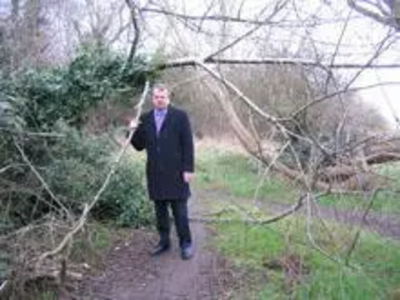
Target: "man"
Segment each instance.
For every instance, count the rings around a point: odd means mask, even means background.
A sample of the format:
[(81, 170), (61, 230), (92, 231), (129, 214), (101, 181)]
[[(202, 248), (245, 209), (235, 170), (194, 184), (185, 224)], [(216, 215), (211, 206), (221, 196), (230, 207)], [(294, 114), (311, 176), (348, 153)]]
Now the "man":
[(130, 125), (131, 129), (137, 128), (131, 140), (133, 147), (139, 151), (146, 149), (147, 155), (146, 171), (148, 192), (150, 199), (154, 201), (157, 227), (160, 239), (158, 245), (152, 250), (152, 255), (158, 255), (170, 249), (170, 235), (169, 206), (172, 211), (175, 225), (178, 236), (182, 259), (189, 259), (193, 255), (191, 234), (189, 224), (187, 203), (190, 196), (190, 189), (189, 185), (194, 171), (194, 151), (192, 131), (188, 116), (185, 112), (170, 105), (169, 92), (165, 86), (155, 86), (152, 93), (152, 101), (153, 109), (141, 116), (138, 126), (133, 120)]

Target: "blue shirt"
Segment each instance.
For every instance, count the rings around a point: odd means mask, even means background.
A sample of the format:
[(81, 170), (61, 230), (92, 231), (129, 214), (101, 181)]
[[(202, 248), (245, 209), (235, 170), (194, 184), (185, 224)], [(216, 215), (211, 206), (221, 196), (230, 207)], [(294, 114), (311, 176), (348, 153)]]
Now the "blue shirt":
[(154, 109), (154, 118), (156, 126), (157, 133), (159, 132), (161, 128), (164, 121), (165, 117), (167, 113), (167, 108), (162, 108), (164, 109)]

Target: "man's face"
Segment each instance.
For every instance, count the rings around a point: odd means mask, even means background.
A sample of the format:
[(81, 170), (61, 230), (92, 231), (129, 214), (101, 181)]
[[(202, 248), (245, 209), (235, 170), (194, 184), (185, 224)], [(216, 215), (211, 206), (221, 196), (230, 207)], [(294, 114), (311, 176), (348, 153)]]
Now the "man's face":
[(153, 92), (152, 96), (152, 100), (153, 106), (155, 109), (162, 109), (167, 107), (169, 103), (168, 91), (165, 89), (155, 89)]

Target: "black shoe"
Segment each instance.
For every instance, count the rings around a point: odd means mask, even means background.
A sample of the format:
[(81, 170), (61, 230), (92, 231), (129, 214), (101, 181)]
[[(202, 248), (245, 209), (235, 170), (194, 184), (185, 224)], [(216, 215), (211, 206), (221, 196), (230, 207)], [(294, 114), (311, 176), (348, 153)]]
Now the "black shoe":
[(181, 258), (184, 260), (189, 260), (193, 255), (193, 250), (191, 246), (187, 246), (189, 247), (182, 248), (181, 251)]
[(150, 252), (151, 256), (157, 256), (169, 250), (170, 248), (171, 247), (167, 244), (159, 244)]

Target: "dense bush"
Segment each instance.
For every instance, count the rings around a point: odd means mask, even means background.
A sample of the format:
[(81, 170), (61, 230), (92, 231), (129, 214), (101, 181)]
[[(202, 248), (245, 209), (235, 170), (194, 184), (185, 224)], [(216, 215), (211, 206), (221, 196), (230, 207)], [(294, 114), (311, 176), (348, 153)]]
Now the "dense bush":
[(152, 219), (152, 216), (150, 202), (147, 198), (145, 193), (143, 181), (144, 177), (143, 170), (143, 166), (128, 157), (125, 157), (113, 177), (108, 188), (105, 192), (99, 203), (93, 211), (93, 215), (98, 219), (108, 219), (115, 220), (116, 224), (122, 226), (131, 226), (138, 227), (144, 225), (148, 225)]
[[(60, 124), (57, 128), (58, 133), (63, 136), (54, 141), (35, 139), (25, 141), (24, 147), (31, 157), (34, 152), (37, 158), (33, 163), (51, 190), (62, 204), (71, 212), (79, 215), (84, 204), (91, 202), (103, 183), (109, 171), (115, 155), (118, 149), (105, 137), (86, 134)], [(150, 207), (147, 200), (143, 181), (144, 177), (142, 164), (126, 156), (118, 167), (110, 183), (91, 213), (97, 219), (115, 222), (117, 225), (128, 226), (140, 226), (148, 223), (150, 219)], [(3, 206), (8, 208), (7, 217), (7, 227), (20, 227), (42, 217), (47, 213), (60, 211), (60, 207), (48, 194), (42, 187), (40, 183), (27, 166), (22, 163), (20, 167), (5, 173), (2, 183), (11, 182), (16, 187), (7, 199), (0, 200)], [(39, 149), (46, 149), (40, 156), (38, 154)]]
[[(82, 133), (70, 128), (66, 128), (58, 131), (64, 133), (65, 137), (52, 147), (49, 154), (53, 159), (51, 164), (45, 168), (44, 176), (51, 189), (58, 195), (62, 196), (63, 202), (72, 211), (81, 210), (82, 204), (93, 200), (94, 196), (104, 182), (117, 150), (107, 137), (97, 136)], [(99, 219), (115, 221), (118, 225), (131, 226), (137, 226), (145, 224), (149, 221), (150, 211), (143, 182), (144, 177), (143, 168), (140, 163), (126, 156), (120, 164), (111, 181), (93, 211), (93, 216)]]
[(85, 115), (88, 109), (95, 107), (102, 101), (112, 99), (123, 99), (133, 95), (137, 88), (141, 88), (148, 77), (153, 76), (147, 71), (145, 60), (139, 57), (134, 59), (129, 68), (123, 69), (125, 62), (124, 58), (111, 53), (104, 49), (85, 49), (68, 65), (55, 68), (25, 70), (6, 78), (0, 78), (0, 93), (17, 101), (20, 106), (20, 113), (29, 128), (50, 129), (58, 120), (63, 119), (70, 125), (79, 126), (85, 122)]
[[(0, 77), (0, 176), (0, 205), (8, 209), (0, 211), (0, 234), (30, 223), (49, 213), (59, 210), (59, 205), (51, 197), (28, 165), (23, 160), (15, 144), (21, 147), (30, 161), (62, 204), (73, 213), (79, 214), (82, 210), (83, 204), (91, 201), (105, 179), (117, 147), (107, 137), (91, 135), (82, 131), (88, 111), (105, 101), (115, 103), (130, 99), (141, 90), (145, 81), (152, 76), (146, 69), (145, 61), (141, 58), (134, 58), (129, 67), (125, 68), (126, 59), (103, 49), (84, 49), (70, 64), (55, 68), (25, 70), (6, 77)], [(125, 157), (109, 186), (92, 212), (94, 217), (124, 225), (141, 225), (149, 221), (149, 206), (143, 185), (143, 167)], [(55, 135), (40, 135), (48, 132)]]
[[(69, 210), (76, 214), (80, 214), (84, 203), (90, 202), (103, 183), (118, 149), (105, 137), (86, 134), (64, 125), (57, 127), (57, 133), (63, 136), (53, 140), (38, 138), (18, 141), (25, 150), (26, 155), (32, 158), (32, 163), (61, 203)], [(128, 225), (139, 226), (149, 222), (150, 212), (143, 182), (144, 177), (142, 164), (128, 157), (124, 157), (112, 179), (93, 211), (93, 216), (100, 219), (114, 222), (119, 225)], [(15, 163), (17, 167), (9, 169), (3, 173), (0, 183), (0, 188), (8, 197), (0, 198), (0, 204), (8, 209), (2, 213), (3, 230), (22, 226), (42, 217), (47, 213), (60, 211), (59, 206), (48, 194), (28, 166), (22, 163), (21, 158), (14, 156), (9, 163)], [(11, 141), (6, 148), (13, 148)]]

